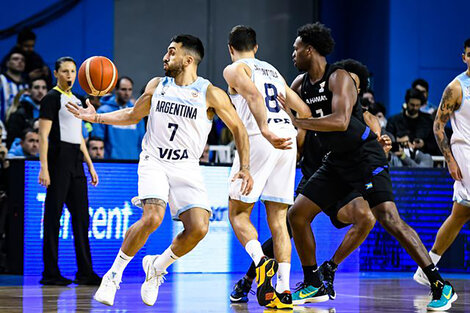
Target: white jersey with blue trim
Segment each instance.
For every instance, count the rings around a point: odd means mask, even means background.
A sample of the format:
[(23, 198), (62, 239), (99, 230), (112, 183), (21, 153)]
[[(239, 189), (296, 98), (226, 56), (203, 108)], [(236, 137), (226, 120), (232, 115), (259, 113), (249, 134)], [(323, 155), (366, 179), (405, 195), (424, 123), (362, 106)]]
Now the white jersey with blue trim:
[(199, 77), (191, 85), (183, 86), (176, 85), (173, 78), (169, 77), (162, 78), (153, 95), (151, 101), (151, 105), (147, 127), (147, 131), (143, 139), (142, 148), (144, 152), (164, 161), (175, 162), (199, 162), (199, 159), (203, 152), (212, 125), (212, 121), (208, 119), (207, 115), (206, 98), (206, 92), (210, 82), (203, 78)]
[(456, 77), (460, 84), (462, 91), (462, 99), (460, 107), (457, 111), (453, 112), (450, 117), (453, 133), (451, 139), (451, 144), (458, 143), (464, 143), (470, 146), (470, 76), (465, 72)]
[[(251, 71), (251, 78), (257, 88), (263, 97), (266, 106), (268, 127), (273, 132), (279, 136), (295, 137), (297, 133), (288, 114), (281, 108), (276, 96), (280, 94), (285, 97), (286, 93), (285, 88), (285, 82), (277, 69), (267, 62), (259, 60), (255, 58), (240, 59), (233, 64), (242, 63), (250, 67)], [(232, 94), (230, 97), (235, 107), (237, 112), (245, 126), (249, 136), (256, 135), (261, 133), (255, 119), (250, 110), (247, 102), (240, 94)]]

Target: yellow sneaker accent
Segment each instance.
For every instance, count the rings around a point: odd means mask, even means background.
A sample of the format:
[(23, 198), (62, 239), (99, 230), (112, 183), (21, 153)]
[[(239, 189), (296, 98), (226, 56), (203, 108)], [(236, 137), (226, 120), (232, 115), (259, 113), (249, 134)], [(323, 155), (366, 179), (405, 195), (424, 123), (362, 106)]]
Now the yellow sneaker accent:
[(276, 295), (272, 301), (268, 304), (265, 306), (269, 308), (282, 309), (293, 309), (293, 305), (292, 303), (288, 304), (281, 302), (279, 298)]
[(448, 300), (451, 298), (452, 292), (452, 288), (447, 295), (445, 294), (442, 295)]
[(319, 289), (315, 290), (306, 294), (304, 294), (301, 290), (299, 294), (299, 295), (301, 298), (305, 298), (315, 294), (319, 291), (317, 290)]

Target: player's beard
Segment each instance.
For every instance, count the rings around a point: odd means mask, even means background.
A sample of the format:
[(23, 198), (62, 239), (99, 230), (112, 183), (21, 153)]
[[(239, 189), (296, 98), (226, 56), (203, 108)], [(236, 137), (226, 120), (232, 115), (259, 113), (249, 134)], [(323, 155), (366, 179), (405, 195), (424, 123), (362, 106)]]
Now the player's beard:
[(168, 68), (165, 71), (165, 76), (173, 77), (174, 78), (180, 74), (183, 70), (183, 66), (182, 61), (181, 63), (170, 66), (170, 64), (167, 64)]

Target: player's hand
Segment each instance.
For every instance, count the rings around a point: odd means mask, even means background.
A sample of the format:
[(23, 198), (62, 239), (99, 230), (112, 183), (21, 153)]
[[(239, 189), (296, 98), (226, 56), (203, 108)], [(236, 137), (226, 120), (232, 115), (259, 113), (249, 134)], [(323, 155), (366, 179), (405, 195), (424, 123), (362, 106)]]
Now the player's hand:
[(243, 195), (248, 195), (251, 191), (253, 187), (253, 180), (250, 173), (248, 169), (243, 169), (236, 173), (233, 178), (232, 182), (238, 179), (242, 179), (242, 181), (240, 191)]
[(448, 170), (452, 178), (457, 181), (461, 181), (462, 179), (462, 174), (460, 169), (457, 163), (453, 157), (452, 157), (450, 161), (448, 163), (447, 161), (448, 169)]
[(384, 134), (379, 137), (378, 140), (382, 147), (385, 153), (387, 153), (391, 150), (392, 146), (392, 142), (390, 137), (388, 135)]
[(50, 184), (50, 176), (48, 170), (41, 167), (40, 169), (39, 176), (38, 180), (39, 184), (47, 188)]
[(280, 104), (281, 107), (289, 116), (294, 125), (294, 126), (298, 127), (298, 125), (296, 123), (296, 118), (293, 113), (291, 109), (287, 104), (286, 102), (286, 98), (281, 94), (278, 94), (277, 99)]
[(96, 111), (94, 107), (89, 100), (90, 99), (86, 99), (87, 108), (85, 108), (81, 107), (74, 103), (70, 102), (66, 103), (66, 108), (77, 118), (90, 122), (95, 123), (97, 122), (96, 118), (97, 116)]
[(262, 130), (262, 135), (277, 149), (285, 150), (290, 149), (292, 149), (292, 143), (291, 138), (283, 138), (279, 137), (273, 133), (273, 132), (268, 129), (263, 131)]
[(93, 186), (97, 186), (99, 181), (98, 176), (94, 168), (95, 167), (91, 167), (90, 169), (89, 167), (89, 173), (91, 177), (91, 183)]

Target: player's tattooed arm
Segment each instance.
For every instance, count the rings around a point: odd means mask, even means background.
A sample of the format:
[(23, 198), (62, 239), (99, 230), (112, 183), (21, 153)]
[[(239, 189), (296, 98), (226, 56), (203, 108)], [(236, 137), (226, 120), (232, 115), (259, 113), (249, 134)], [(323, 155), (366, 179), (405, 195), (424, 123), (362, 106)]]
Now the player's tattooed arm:
[(435, 138), (438, 145), (445, 158), (448, 165), (449, 171), (452, 177), (457, 180), (461, 180), (461, 172), (453, 156), (447, 136), (445, 132), (445, 126), (450, 118), (451, 114), (460, 108), (461, 100), (461, 89), (460, 85), (457, 81), (453, 81), (445, 88), (434, 122), (433, 129)]
[(157, 205), (164, 207), (166, 207), (166, 202), (160, 199), (156, 198), (150, 198), (148, 199), (141, 200), (144, 205), (152, 204)]

